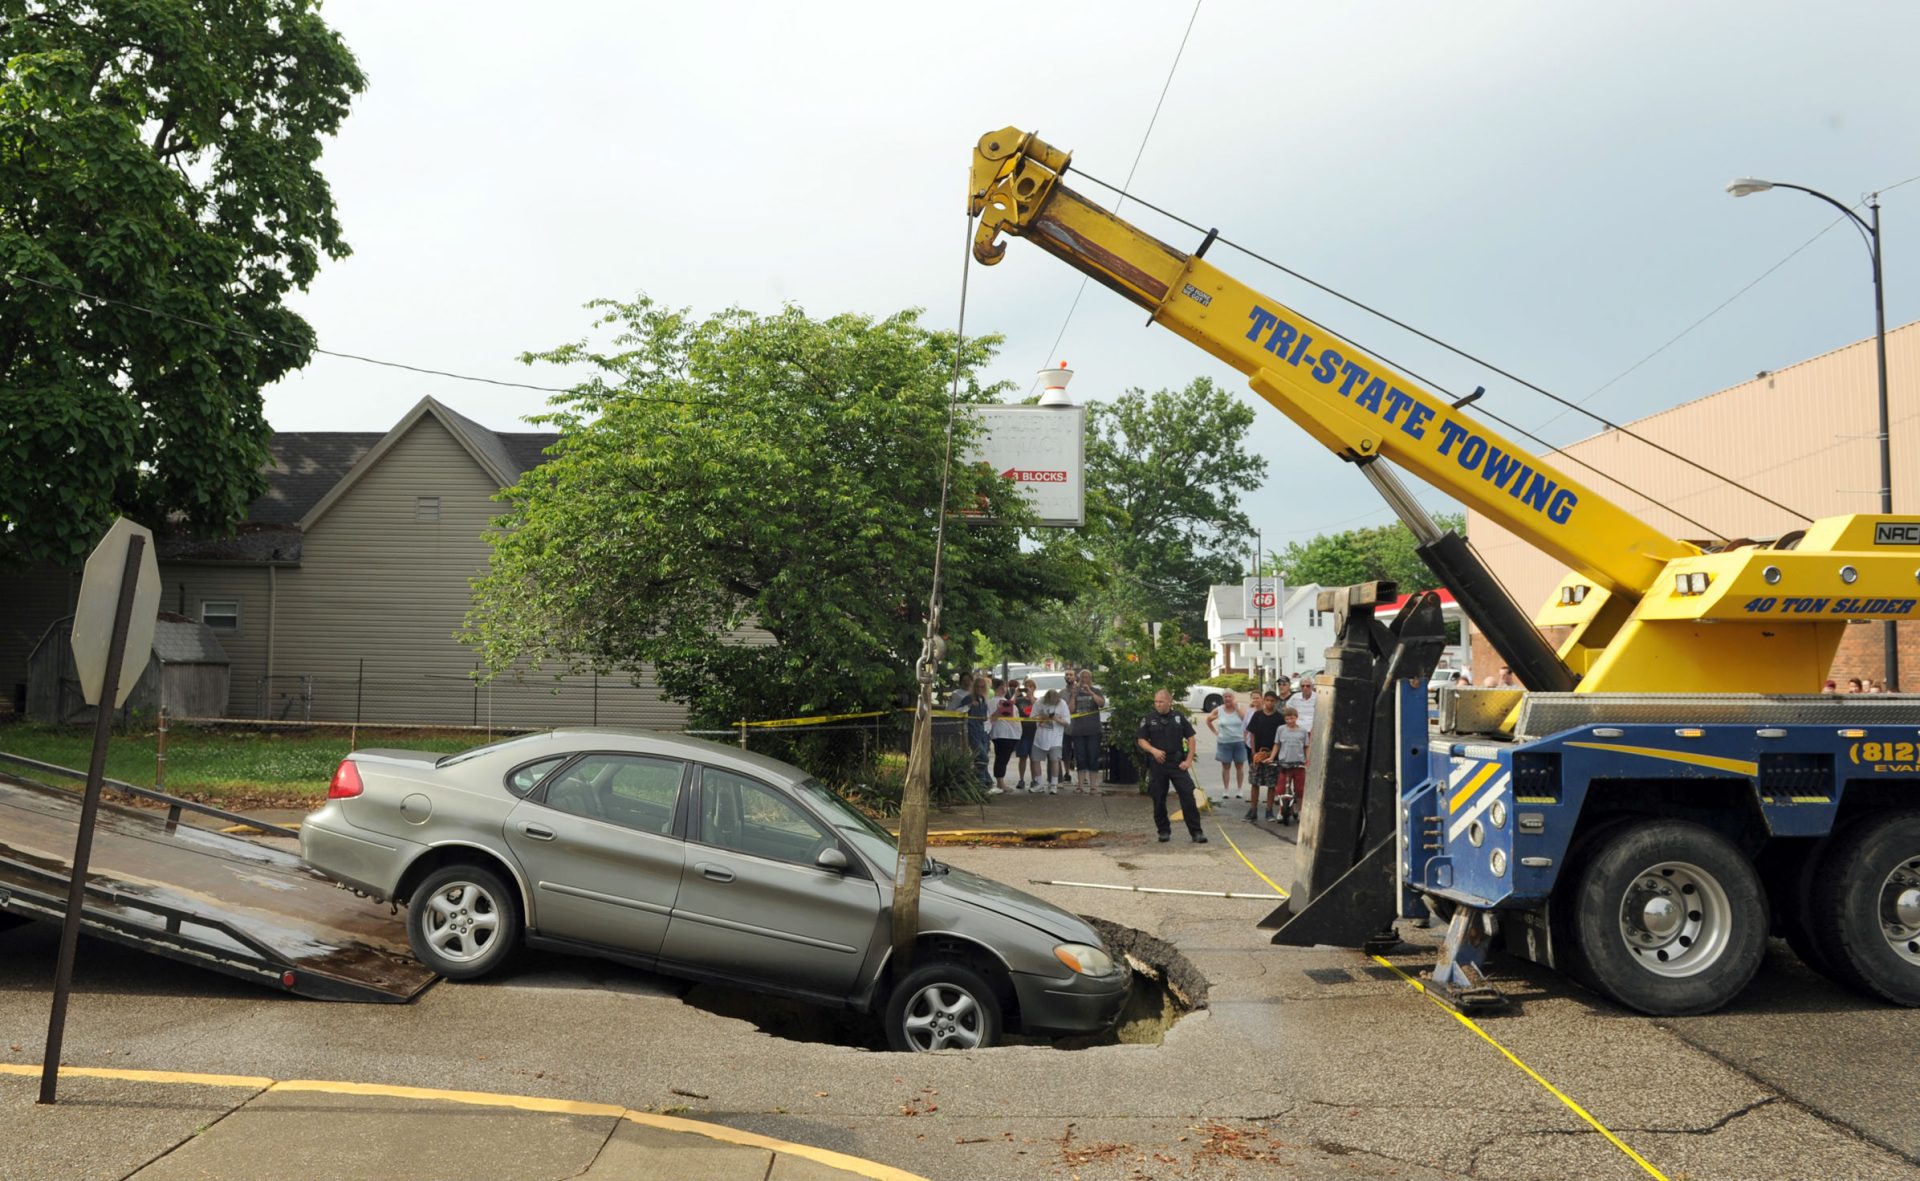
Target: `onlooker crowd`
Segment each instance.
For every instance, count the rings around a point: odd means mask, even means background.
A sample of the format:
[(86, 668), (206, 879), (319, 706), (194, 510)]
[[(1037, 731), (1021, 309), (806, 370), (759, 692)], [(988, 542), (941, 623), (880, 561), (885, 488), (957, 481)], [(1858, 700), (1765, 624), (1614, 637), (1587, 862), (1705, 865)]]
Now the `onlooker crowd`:
[[(1067, 689), (1040, 692), (1033, 677), (999, 679), (982, 669), (963, 673), (958, 687), (945, 703), (947, 711), (964, 716), (964, 727), (978, 782), (989, 795), (1024, 792), (1055, 795), (1073, 774), (1072, 791), (1098, 791), (1101, 712), (1108, 700), (1092, 683), (1091, 670), (1069, 670)], [(1014, 769), (1014, 783), (1008, 785), (1008, 766)]]

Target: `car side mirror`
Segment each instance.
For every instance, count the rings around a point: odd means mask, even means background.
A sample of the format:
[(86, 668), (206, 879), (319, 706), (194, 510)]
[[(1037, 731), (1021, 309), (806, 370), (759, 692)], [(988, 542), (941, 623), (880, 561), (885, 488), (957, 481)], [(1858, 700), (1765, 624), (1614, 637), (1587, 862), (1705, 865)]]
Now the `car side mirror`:
[(842, 850), (836, 847), (830, 847), (821, 851), (816, 859), (816, 865), (821, 868), (844, 873), (849, 867), (848, 858)]

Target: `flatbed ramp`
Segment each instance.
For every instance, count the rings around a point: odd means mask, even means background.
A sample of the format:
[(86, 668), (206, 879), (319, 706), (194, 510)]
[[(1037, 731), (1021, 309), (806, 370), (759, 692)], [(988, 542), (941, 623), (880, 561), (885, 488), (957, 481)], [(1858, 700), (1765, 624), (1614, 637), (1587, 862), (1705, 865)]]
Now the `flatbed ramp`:
[[(83, 909), (83, 929), (87, 934), (315, 999), (381, 1002), (408, 1002), (436, 978), (409, 953), (403, 924), (386, 906), (355, 897), (305, 865), (296, 854), (247, 839), (178, 822), (180, 802), (168, 814), (100, 801)], [(0, 772), (0, 913), (56, 924), (63, 922), (82, 803), (81, 793)]]

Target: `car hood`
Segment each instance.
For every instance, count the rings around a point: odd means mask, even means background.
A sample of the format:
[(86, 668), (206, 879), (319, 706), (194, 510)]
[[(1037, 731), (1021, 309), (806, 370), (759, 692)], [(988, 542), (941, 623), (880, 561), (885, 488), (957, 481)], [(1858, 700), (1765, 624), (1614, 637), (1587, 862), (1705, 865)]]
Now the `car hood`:
[(1098, 933), (1083, 919), (1057, 906), (1000, 882), (942, 863), (943, 873), (923, 878), (922, 890), (949, 899), (970, 904), (1014, 918), (1065, 942), (1085, 943), (1098, 947), (1103, 945)]

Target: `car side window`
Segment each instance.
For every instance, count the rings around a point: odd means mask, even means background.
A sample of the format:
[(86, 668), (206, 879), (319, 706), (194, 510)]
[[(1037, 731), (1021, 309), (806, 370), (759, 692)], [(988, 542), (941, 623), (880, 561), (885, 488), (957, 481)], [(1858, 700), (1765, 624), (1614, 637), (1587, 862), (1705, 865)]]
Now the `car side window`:
[(733, 772), (705, 766), (702, 770), (701, 840), (727, 850), (811, 866), (820, 849), (834, 839), (810, 815), (784, 795), (759, 782)]
[(519, 767), (510, 772), (505, 781), (506, 788), (515, 795), (524, 797), (534, 789), (540, 781), (566, 760), (566, 756), (556, 756)]
[(651, 833), (670, 833), (686, 765), (678, 760), (634, 755), (590, 754), (581, 758), (546, 785), (545, 804), (557, 810)]

